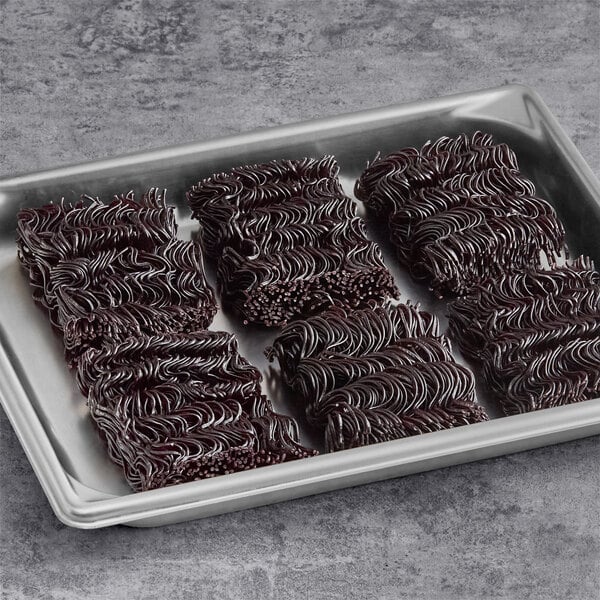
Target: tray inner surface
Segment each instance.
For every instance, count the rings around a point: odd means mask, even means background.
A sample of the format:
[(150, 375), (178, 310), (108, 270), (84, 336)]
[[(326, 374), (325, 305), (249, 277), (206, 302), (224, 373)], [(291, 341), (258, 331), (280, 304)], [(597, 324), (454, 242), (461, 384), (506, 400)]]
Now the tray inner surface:
[[(384, 154), (409, 145), (420, 145), (430, 138), (480, 130), (494, 134), (496, 141), (508, 143), (516, 152), (522, 172), (535, 183), (538, 193), (554, 205), (565, 226), (572, 255), (585, 252), (597, 262), (600, 256), (600, 210), (597, 203), (576, 185), (570, 166), (554, 148), (535, 106), (528, 106), (523, 97), (495, 92), (486, 104), (480, 100), (441, 110), (414, 111), (393, 120), (360, 120), (325, 129), (308, 128), (296, 134), (270, 138), (266, 135), (258, 142), (223, 147), (214, 151), (165, 156), (159, 160), (123, 162), (114, 166), (98, 168), (93, 164), (79, 172), (65, 177), (51, 176), (40, 182), (0, 188), (0, 339), (25, 390), (44, 427), (64, 469), (89, 500), (131, 494), (120, 470), (110, 462), (87, 413), (85, 403), (64, 363), (61, 340), (53, 334), (45, 316), (33, 303), (27, 281), (17, 262), (14, 238), (17, 211), (21, 207), (39, 205), (63, 197), (74, 201), (82, 192), (108, 199), (114, 194), (134, 189), (138, 194), (152, 185), (168, 189), (167, 202), (176, 205), (180, 239), (189, 239), (198, 228), (185, 203), (185, 190), (204, 176), (242, 164), (260, 162), (276, 158), (296, 158), (334, 154), (341, 168), (341, 180), (347, 194), (352, 196), (354, 181), (378, 150)], [(244, 326), (234, 317), (220, 310), (211, 328), (232, 331), (239, 337), (241, 353), (261, 370), (264, 376), (263, 391), (273, 400), (276, 410), (294, 416), (300, 424), (302, 442), (323, 451), (322, 436), (307, 427), (302, 406), (286, 390), (279, 377), (279, 370), (266, 361), (263, 352), (278, 330)], [(368, 227), (370, 237), (379, 243), (402, 294), (401, 301), (419, 301), (422, 307), (435, 313), (446, 327), (445, 302), (436, 301), (425, 287), (414, 283), (398, 265), (383, 225), (370, 223)], [(502, 418), (496, 404), (480, 381), (477, 387), (478, 401), (486, 407), (491, 418)], [(212, 265), (206, 265), (211, 285), (215, 283)], [(455, 350), (457, 361), (465, 363)]]

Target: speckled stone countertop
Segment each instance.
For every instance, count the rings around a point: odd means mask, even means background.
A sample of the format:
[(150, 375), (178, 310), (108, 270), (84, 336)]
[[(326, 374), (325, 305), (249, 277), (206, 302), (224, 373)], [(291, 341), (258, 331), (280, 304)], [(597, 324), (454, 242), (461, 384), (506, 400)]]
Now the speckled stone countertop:
[[(254, 128), (516, 82), (526, 83), (537, 89), (596, 173), (600, 175), (600, 6), (598, 1), (536, 0), (532, 2), (392, 0), (347, 2), (139, 0), (1, 0), (0, 176), (159, 146), (206, 139)], [(83, 532), (63, 526), (54, 516), (4, 413), (0, 411), (0, 596), (7, 599), (276, 599), (522, 599), (597, 599), (600, 585), (600, 439), (594, 438), (209, 519), (147, 530), (121, 527)]]

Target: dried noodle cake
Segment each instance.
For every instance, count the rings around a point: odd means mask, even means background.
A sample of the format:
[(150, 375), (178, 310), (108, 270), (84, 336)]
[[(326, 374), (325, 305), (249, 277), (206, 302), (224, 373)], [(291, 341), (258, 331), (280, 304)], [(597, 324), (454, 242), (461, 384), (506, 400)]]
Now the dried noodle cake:
[(172, 334), (136, 337), (98, 350), (90, 349), (78, 365), (77, 380), (82, 392), (87, 395), (90, 413), (108, 448), (111, 459), (122, 467), (127, 480), (134, 490), (141, 491), (310, 456), (316, 453), (299, 444), (296, 422), (288, 417), (276, 413), (267, 398), (261, 394), (261, 374), (240, 355), (234, 335), (222, 332), (203, 331), (190, 334)]
[(547, 268), (538, 267), (511, 274), (485, 283), (450, 304), (450, 330), (466, 356), (481, 364), (484, 378), (497, 397), (505, 414), (516, 414), (600, 397), (600, 276), (589, 258), (581, 257), (562, 265), (553, 264)]
[(345, 195), (338, 178), (338, 167), (332, 156), (326, 156), (320, 159), (284, 160), (235, 168), (228, 173), (217, 174), (202, 181), (188, 192), (187, 198), (194, 217), (200, 221), (205, 252), (217, 261), (217, 279), (224, 304), (230, 307), (246, 322), (279, 327), (294, 318), (311, 315), (332, 306), (354, 309), (380, 304), (389, 297), (397, 297), (398, 292), (377, 245), (367, 239), (363, 222), (357, 216), (354, 202)]
[(455, 363), (448, 338), (440, 335), (438, 321), (434, 316), (411, 305), (398, 305), (351, 311), (335, 308), (304, 320), (295, 321), (284, 328), (267, 351), (270, 360), (278, 359), (284, 379), (302, 399), (309, 423), (324, 431), (326, 447), (333, 451), (370, 444), (487, 420), (485, 410), (475, 402), (473, 376), (467, 369)]
[(190, 331), (206, 328), (214, 317), (217, 308), (214, 293), (205, 278), (201, 250), (198, 244), (176, 240), (177, 227), (172, 209), (165, 205), (165, 193), (152, 187), (138, 202), (132, 192), (119, 196), (107, 203), (88, 196), (73, 205), (64, 202), (20, 210), (18, 215), (17, 238), (18, 257), (29, 277), (35, 301), (47, 311), (53, 327), (63, 335), (67, 360), (73, 365), (88, 348), (101, 346), (106, 341), (114, 342), (140, 333)]
[(564, 229), (551, 205), (546, 200), (535, 196), (535, 186), (519, 172), (515, 153), (505, 144), (495, 144), (491, 135), (477, 132), (470, 137), (464, 134), (454, 138), (443, 137), (433, 143), (429, 142), (420, 149), (407, 148), (384, 157), (376, 156), (356, 182), (355, 192), (371, 213), (386, 219), (400, 261), (407, 267), (414, 278), (428, 282), (438, 296), (463, 294), (484, 280), (508, 272), (540, 265), (544, 257), (551, 259), (566, 252)]

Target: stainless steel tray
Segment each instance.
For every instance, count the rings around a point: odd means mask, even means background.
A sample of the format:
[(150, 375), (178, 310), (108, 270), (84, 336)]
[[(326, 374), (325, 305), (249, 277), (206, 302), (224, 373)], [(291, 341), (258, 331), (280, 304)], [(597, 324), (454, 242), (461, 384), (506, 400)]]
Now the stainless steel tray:
[[(17, 210), (22, 206), (37, 205), (62, 197), (75, 200), (82, 192), (109, 198), (113, 193), (156, 186), (169, 188), (169, 202), (177, 205), (181, 236), (187, 239), (196, 228), (184, 203), (186, 189), (203, 176), (240, 164), (279, 158), (295, 158), (333, 153), (341, 165), (342, 183), (349, 194), (356, 178), (377, 150), (387, 152), (444, 135), (485, 129), (515, 149), (523, 172), (535, 182), (540, 194), (553, 202), (565, 224), (572, 249), (600, 260), (600, 184), (538, 95), (527, 87), (514, 85), (273, 128), (206, 142), (175, 147), (24, 175), (0, 180), (0, 399), (57, 517), (68, 525), (87, 529), (121, 523), (138, 526), (152, 526), (203, 517), (561, 442), (600, 433), (600, 399), (516, 416), (502, 417), (481, 384), (477, 396), (493, 417), (487, 422), (342, 452), (137, 494), (131, 493), (118, 468), (111, 464), (89, 420), (84, 401), (63, 361), (60, 339), (53, 335), (43, 314), (33, 305), (28, 285), (17, 264), (14, 237)], [(286, 393), (277, 372), (268, 365), (262, 354), (275, 332), (242, 327), (221, 312), (212, 326), (239, 334), (241, 351), (265, 373), (264, 388), (278, 409), (299, 418), (304, 441), (319, 448), (320, 440), (306, 429), (301, 410)], [(435, 303), (426, 289), (414, 284), (397, 266), (381, 231), (371, 230), (371, 235), (381, 243), (405, 299), (417, 300), (444, 319), (444, 304)]]

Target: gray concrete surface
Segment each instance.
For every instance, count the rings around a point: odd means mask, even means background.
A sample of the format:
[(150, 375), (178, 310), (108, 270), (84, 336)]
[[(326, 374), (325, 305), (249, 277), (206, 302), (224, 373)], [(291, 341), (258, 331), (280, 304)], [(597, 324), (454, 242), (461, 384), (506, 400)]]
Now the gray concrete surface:
[[(536, 87), (594, 170), (600, 175), (599, 129), (600, 121), (600, 6), (597, 1), (445, 2), (441, 0), (333, 2), (194, 2), (190, 0), (75, 1), (1, 0), (0, 175), (243, 131), (252, 128), (515, 82)], [(68, 529), (56, 520), (4, 414), (0, 411), (0, 586), (2, 598), (77, 599), (84, 598), (331, 599), (595, 599), (600, 585), (600, 443), (596, 438), (201, 521), (148, 530), (117, 527), (94, 532)]]

